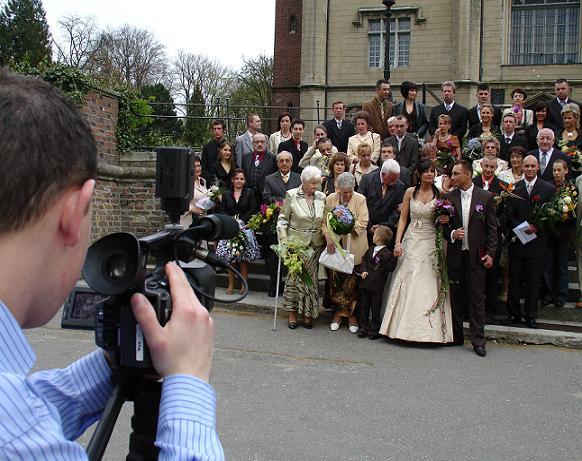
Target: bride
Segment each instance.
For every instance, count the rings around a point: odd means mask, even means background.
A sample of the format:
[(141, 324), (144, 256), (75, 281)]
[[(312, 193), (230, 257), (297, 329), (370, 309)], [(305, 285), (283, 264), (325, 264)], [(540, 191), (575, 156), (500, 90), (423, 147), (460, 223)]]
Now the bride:
[[(435, 202), (440, 194), (434, 183), (435, 169), (433, 162), (428, 159), (422, 159), (417, 166), (417, 185), (408, 189), (405, 194), (396, 235), (394, 255), (399, 257), (398, 263), (391, 280), (385, 313), (379, 333), (392, 338), (416, 342), (439, 343), (452, 341), (452, 326), (450, 300), (448, 295), (443, 306), (429, 315), (438, 297), (439, 282), (433, 266), (435, 247), (435, 219), (434, 214)], [(411, 222), (404, 234), (409, 216)]]

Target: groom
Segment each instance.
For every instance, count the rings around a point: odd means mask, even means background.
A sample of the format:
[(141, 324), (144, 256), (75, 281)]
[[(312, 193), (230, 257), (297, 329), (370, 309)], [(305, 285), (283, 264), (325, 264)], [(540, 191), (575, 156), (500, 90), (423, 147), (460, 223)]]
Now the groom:
[(454, 165), (451, 176), (452, 184), (456, 189), (445, 195), (455, 209), (455, 213), (444, 230), (446, 236), (450, 241), (447, 251), (447, 262), (451, 291), (451, 301), (453, 321), (453, 344), (463, 345), (463, 317), (468, 308), (471, 340), (475, 353), (481, 357), (486, 356), (484, 328), (486, 319), (485, 312), (485, 290), (486, 270), (492, 267), (497, 245), (497, 223), (493, 194), (474, 185), (472, 181), (473, 172), (471, 163), (465, 160), (457, 160)]

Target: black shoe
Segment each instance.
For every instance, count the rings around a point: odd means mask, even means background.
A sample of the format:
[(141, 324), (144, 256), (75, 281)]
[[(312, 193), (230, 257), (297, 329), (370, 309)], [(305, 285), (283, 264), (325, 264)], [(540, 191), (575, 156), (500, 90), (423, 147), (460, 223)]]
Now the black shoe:
[(476, 354), (477, 355), (481, 357), (485, 357), (487, 353), (485, 347), (486, 346), (473, 346), (474, 350)]
[(533, 318), (526, 318), (525, 323), (526, 327), (533, 329), (537, 329), (538, 327), (536, 320)]
[(520, 324), (521, 322), (521, 318), (513, 315), (509, 315), (511, 316), (508, 316), (504, 323), (507, 325), (513, 325)]
[(374, 340), (379, 339), (381, 335), (378, 333), (372, 333), (368, 335), (368, 337), (370, 340)]
[(564, 307), (565, 303), (562, 301), (555, 301), (554, 304), (554, 306), (560, 308)]
[(540, 303), (542, 306), (547, 306), (553, 304), (552, 300), (548, 298), (545, 298), (541, 300)]
[(368, 334), (366, 331), (362, 330), (360, 330), (359, 332), (358, 330), (357, 337), (359, 338), (363, 338), (369, 335)]
[(288, 324), (288, 328), (292, 330), (293, 330), (297, 329), (298, 325), (296, 322), (289, 322)]

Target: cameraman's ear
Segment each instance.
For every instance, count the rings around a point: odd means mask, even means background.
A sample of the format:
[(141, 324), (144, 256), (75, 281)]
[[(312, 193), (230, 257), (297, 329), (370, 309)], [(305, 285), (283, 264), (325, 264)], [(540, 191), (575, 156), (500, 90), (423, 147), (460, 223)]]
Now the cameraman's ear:
[(76, 246), (82, 237), (81, 232), (88, 231), (82, 227), (86, 220), (91, 220), (90, 212), (92, 196), (95, 186), (95, 179), (89, 179), (80, 187), (76, 186), (69, 189), (65, 194), (63, 205), (61, 210), (60, 225), (60, 230), (66, 246)]

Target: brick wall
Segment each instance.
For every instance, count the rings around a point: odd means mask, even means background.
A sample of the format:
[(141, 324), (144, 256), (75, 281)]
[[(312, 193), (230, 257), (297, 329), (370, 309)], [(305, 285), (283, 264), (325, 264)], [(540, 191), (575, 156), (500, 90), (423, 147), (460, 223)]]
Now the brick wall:
[[(302, 0), (277, 0), (276, 5), (274, 59), (274, 67), (273, 86), (272, 105), (286, 107), (290, 104), (297, 108), (300, 104), (299, 89), (300, 81), (302, 26)], [(295, 32), (290, 32), (290, 19), (293, 15), (296, 19)]]

